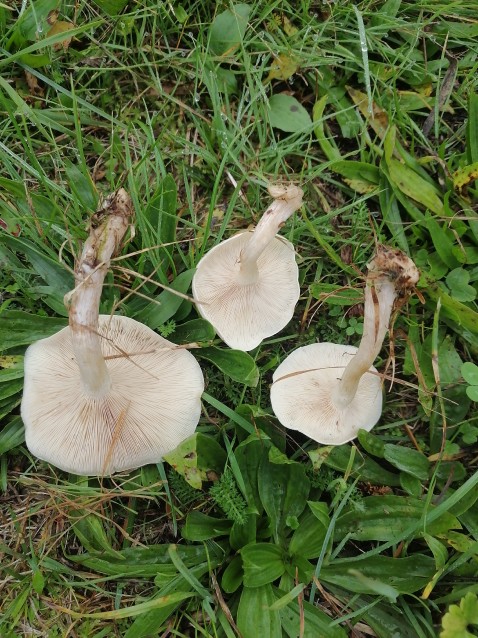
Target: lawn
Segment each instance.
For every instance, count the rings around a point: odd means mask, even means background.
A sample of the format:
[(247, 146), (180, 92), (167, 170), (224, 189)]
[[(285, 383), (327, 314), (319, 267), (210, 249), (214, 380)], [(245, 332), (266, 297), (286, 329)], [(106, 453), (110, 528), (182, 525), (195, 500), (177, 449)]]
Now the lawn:
[[(478, 28), (476, 2), (464, 0), (311, 1), (307, 0), (245, 3), (143, 0), (0, 0), (0, 637), (145, 638), (173, 636), (265, 638), (467, 638), (478, 635), (478, 365), (478, 208)], [(134, 215), (105, 276), (99, 312), (132, 318), (190, 353), (201, 366), (205, 382), (197, 431), (157, 463), (111, 476), (80, 476), (41, 461), (27, 449), (21, 413), (25, 348), (69, 325), (64, 296), (74, 288), (74, 272), (94, 214), (108, 196), (122, 188), (130, 196)], [(364, 294), (370, 287), (370, 263), (382, 244), (406, 254), (420, 271), (420, 279), (396, 298), (387, 334), (374, 363), (385, 398), (379, 422), (346, 442), (328, 444), (281, 425), (272, 408), (273, 373), (296, 348), (322, 342), (358, 347), (364, 330)], [(280, 234), (295, 247), (301, 296), (287, 325), (246, 352), (228, 347), (193, 303), (191, 283), (200, 259), (221, 242), (256, 225), (273, 200), (267, 189), (276, 184), (303, 189), (303, 202), (281, 227)]]

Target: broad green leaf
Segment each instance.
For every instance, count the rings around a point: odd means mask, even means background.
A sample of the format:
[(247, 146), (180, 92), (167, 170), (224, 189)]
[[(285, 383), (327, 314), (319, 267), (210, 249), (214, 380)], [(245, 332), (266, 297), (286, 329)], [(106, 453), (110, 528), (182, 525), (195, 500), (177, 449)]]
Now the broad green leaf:
[(346, 536), (352, 539), (361, 541), (376, 540), (389, 541), (393, 539), (399, 540), (413, 522), (422, 523), (415, 533), (415, 536), (421, 536), (424, 532), (433, 535), (445, 533), (450, 529), (462, 527), (459, 522), (453, 515), (446, 512), (430, 524), (426, 523), (426, 512), (433, 512), (434, 506), (430, 505), (426, 510), (424, 500), (392, 495), (366, 497), (359, 501), (347, 505), (337, 520), (335, 528), (334, 539), (338, 542)]
[(19, 416), (14, 416), (7, 423), (0, 432), (0, 455), (5, 453), (23, 443), (25, 439), (23, 422)]
[(200, 541), (207, 540), (221, 536), (228, 535), (232, 526), (232, 522), (226, 519), (219, 519), (205, 514), (199, 511), (194, 510), (187, 515), (185, 527), (183, 527), (182, 534), (185, 539), (193, 541)]
[(379, 185), (380, 173), (378, 167), (364, 162), (348, 160), (340, 160), (331, 163), (329, 169), (351, 180), (358, 180), (368, 183), (373, 186)]
[(437, 189), (406, 165), (392, 157), (387, 160), (388, 169), (390, 180), (406, 195), (412, 199), (438, 215), (444, 215), (445, 211), (443, 203), (439, 197)]
[(22, 378), (24, 375), (24, 357), (20, 355), (5, 355), (0, 357), (0, 383), (3, 383)]
[(305, 588), (305, 584), (300, 583), (291, 590), (276, 600), (276, 602), (269, 608), (272, 610), (279, 610), (287, 606), (293, 601), (303, 592)]
[(384, 450), (385, 446), (382, 440), (379, 436), (373, 434), (361, 428), (358, 432), (358, 439), (360, 443), (366, 452), (376, 457), (380, 458), (384, 458)]
[[(151, 242), (150, 246), (160, 244), (170, 244), (176, 241), (176, 230), (177, 218), (176, 214), (177, 206), (177, 188), (175, 180), (171, 175), (167, 175), (160, 183), (144, 210), (141, 223), (147, 229), (146, 236)], [(168, 259), (169, 261), (174, 246), (167, 246), (162, 249), (158, 249), (158, 253), (159, 259)], [(143, 249), (148, 247), (143, 240)]]
[(467, 630), (478, 626), (478, 599), (476, 594), (472, 592), (468, 592), (465, 597), (461, 600), (459, 605), (451, 605), (442, 620), (442, 631), (439, 638), (472, 638), (477, 634)]
[(428, 213), (427, 213), (424, 221), (424, 225), (428, 230), (432, 239), (435, 248), (441, 260), (451, 269), (457, 267), (459, 264), (454, 252), (455, 244), (455, 238), (450, 229), (447, 228), (439, 224), (435, 217)]
[(19, 346), (28, 345), (38, 340), (51, 336), (67, 325), (67, 320), (62, 318), (50, 317), (44, 317), (17, 310), (6, 310), (0, 314), (0, 351)]
[(442, 569), (445, 565), (448, 558), (448, 552), (446, 548), (442, 542), (432, 536), (425, 534), (424, 539), (431, 551), (434, 557), (436, 569)]
[(33, 589), (36, 593), (40, 595), (43, 591), (46, 581), (45, 577), (40, 569), (37, 568), (33, 570), (32, 577), (32, 585)]
[(173, 342), (179, 344), (184, 344), (213, 341), (215, 335), (215, 331), (212, 325), (207, 321), (203, 319), (193, 319), (176, 327), (172, 335), (167, 338)]
[(228, 69), (219, 66), (216, 68), (217, 84), (218, 91), (227, 95), (230, 95), (238, 93), (238, 83), (236, 75), (232, 70)]
[[(7, 383), (2, 383), (0, 386), (0, 401), (8, 398), (20, 392), (23, 387), (23, 381), (20, 377), (20, 379), (13, 380)], [(1, 376), (0, 379), (1, 382)]]
[(351, 599), (351, 605), (352, 609), (359, 611), (361, 619), (369, 625), (375, 631), (376, 635), (385, 638), (415, 638), (417, 634), (416, 629), (410, 618), (399, 605), (392, 604), (385, 600), (377, 600), (376, 596), (355, 595), (352, 599), (346, 590), (341, 590), (347, 599)]
[(101, 551), (105, 553), (109, 556), (122, 557), (112, 546), (111, 542), (106, 533), (103, 525), (103, 521), (97, 514), (88, 512), (80, 509), (70, 512), (71, 521), (71, 527), (81, 544), (87, 552)]
[(433, 281), (427, 281), (427, 286), (425, 292), (426, 296), (435, 302), (441, 301), (441, 316), (447, 320), (453, 322), (455, 330), (465, 339), (478, 348), (478, 313), (471, 308), (453, 298), (445, 292)]
[[(179, 601), (158, 609), (153, 609), (142, 614), (136, 619), (125, 633), (124, 638), (149, 638), (157, 632), (157, 628), (165, 622), (177, 608), (181, 601)], [(161, 597), (171, 593), (182, 592), (189, 592), (191, 588), (182, 575), (178, 575), (170, 582), (160, 589), (156, 597)], [(221, 561), (215, 557), (210, 557), (207, 563), (203, 563), (190, 567), (191, 572), (196, 578), (200, 578), (219, 565)]]
[[(2, 242), (14, 250), (23, 253), (32, 266), (34, 270), (43, 280), (49, 287), (50, 291), (49, 295), (54, 299), (59, 309), (61, 309), (66, 316), (67, 312), (64, 307), (63, 300), (64, 295), (74, 288), (74, 280), (72, 275), (62, 266), (55, 260), (51, 258), (41, 251), (31, 242), (22, 238), (2, 235)], [(57, 306), (55, 309), (58, 312)]]
[(82, 208), (90, 213), (94, 213), (97, 209), (99, 198), (98, 194), (91, 177), (84, 168), (83, 170), (70, 162), (65, 162), (65, 170), (68, 180), (70, 188), (75, 198)]
[(259, 378), (259, 371), (253, 358), (247, 353), (240, 350), (224, 349), (218, 348), (214, 346), (202, 348), (195, 351), (196, 358), (205, 359), (212, 363), (222, 371), (225, 375), (242, 384), (253, 387), (257, 385)]
[(223, 449), (212, 436), (197, 432), (185, 440), (173, 451), (164, 456), (164, 460), (170, 464), (175, 470), (185, 478), (188, 483), (197, 489), (202, 488), (202, 482), (210, 479), (208, 475), (209, 471), (218, 472), (222, 472), (226, 459), (226, 455)]
[(310, 482), (305, 473), (305, 465), (287, 460), (283, 462), (270, 462), (271, 452), (277, 448), (271, 447), (268, 458), (264, 456), (261, 461), (257, 477), (258, 481), (259, 495), (263, 506), (270, 519), (274, 538), (277, 542), (284, 532), (287, 524), (287, 518), (293, 516), (300, 516), (306, 505), (310, 487)]
[(278, 449), (272, 447), (269, 451), (269, 458), (263, 457), (260, 464), (258, 474), (258, 486), (260, 498), (263, 506), (270, 519), (273, 535), (276, 542), (285, 534), (288, 517), (299, 517), (305, 507), (310, 489), (310, 482), (305, 473), (305, 466), (296, 462), (292, 462), (287, 459), (283, 462), (277, 462), (279, 459), (276, 455), (272, 456), (276, 462), (270, 462), (271, 452)]
[(73, 618), (86, 618), (108, 620), (117, 620), (137, 616), (158, 608), (169, 607), (174, 604), (181, 602), (196, 595), (192, 592), (175, 592), (164, 596), (157, 597), (145, 602), (125, 607), (111, 611), (88, 613), (82, 612), (74, 612), (70, 610), (69, 613)]
[(261, 464), (261, 459), (267, 456), (271, 443), (269, 437), (260, 432), (253, 434), (246, 439), (236, 448), (235, 453), (236, 460), (239, 466), (244, 483), (246, 492), (245, 495), (249, 508), (260, 513), (262, 512), (262, 505), (259, 494), (258, 481), (259, 468)]
[[(316, 606), (302, 600), (303, 618), (304, 622), (303, 629), (303, 633), (301, 633), (302, 622), (301, 619), (301, 609), (295, 600), (285, 607), (281, 607), (280, 612), (280, 617), (283, 629), (289, 638), (296, 638), (300, 636), (303, 638), (346, 638), (348, 634), (338, 624), (333, 624), (333, 619)], [(273, 592), (278, 599), (286, 595), (285, 592), (273, 587)]]
[(237, 4), (232, 6), (231, 10), (227, 10), (217, 15), (211, 25), (209, 37), (210, 48), (213, 54), (219, 56), (228, 56), (233, 54), (235, 50), (239, 47), (247, 30), (249, 14), (251, 9), (250, 5), (244, 4)]
[(18, 394), (16, 394), (11, 397), (9, 397), (0, 401), (0, 421), (6, 416), (13, 412), (14, 409), (19, 405), (21, 401), (21, 396)]
[(50, 64), (51, 64), (51, 56), (48, 54), (24, 54), (19, 56), (19, 62), (32, 68), (42, 68)]
[(280, 93), (271, 96), (269, 100), (269, 120), (272, 127), (277, 128), (285, 132), (299, 132), (311, 126), (312, 122), (309, 114), (303, 106), (292, 96)]
[(243, 575), (242, 560), (240, 555), (236, 555), (225, 569), (221, 581), (222, 588), (227, 594), (234, 593), (240, 587), (243, 581)]
[(461, 377), (461, 372), (462, 360), (455, 347), (450, 335), (446, 335), (442, 342), (439, 344), (438, 351), (438, 356), (440, 376), (440, 381), (443, 387), (444, 386), (458, 383)]
[[(385, 469), (372, 459), (367, 456), (363, 457), (358, 454), (356, 454), (353, 460), (351, 471), (352, 478), (358, 478), (362, 481), (367, 481), (375, 485), (399, 486), (400, 482), (398, 474), (394, 474)], [(315, 451), (309, 452), (309, 456), (314, 464), (318, 458), (322, 458), (322, 462), (328, 466), (345, 473), (348, 469), (351, 452), (351, 448), (348, 444), (334, 447), (322, 447)]]
[[(157, 296), (155, 303), (151, 303), (134, 315), (135, 318), (154, 330), (156, 329), (174, 316), (183, 302), (184, 298), (171, 292), (166, 290)], [(194, 274), (194, 269), (190, 269), (179, 274), (169, 287), (185, 295), (188, 290)]]
[(128, 2), (128, 0), (94, 0), (95, 4), (103, 11), (109, 16), (113, 17), (116, 16), (124, 9)]
[(283, 553), (280, 547), (271, 543), (253, 543), (242, 548), (241, 552), (244, 574), (244, 586), (256, 588), (273, 582), (282, 576), (285, 570)]
[[(320, 577), (325, 582), (337, 585), (352, 592), (378, 594), (377, 587), (378, 583), (392, 587), (400, 593), (413, 593), (422, 589), (433, 575), (435, 571), (435, 562), (433, 558), (422, 554), (414, 553), (414, 555), (404, 558), (394, 558), (381, 555), (367, 557), (362, 559), (358, 558), (343, 559), (334, 561), (329, 565), (324, 565), (321, 570)], [(359, 573), (365, 578), (360, 578)]]
[(282, 635), (281, 628), (280, 616), (278, 611), (271, 611), (270, 608), (276, 600), (271, 585), (267, 584), (260, 587), (244, 587), (242, 591), (237, 614), (237, 626), (243, 638), (277, 638)]
[(35, 0), (27, 4), (26, 8), (16, 26), (18, 33), (13, 36), (19, 45), (24, 41), (35, 41), (48, 31), (49, 25), (47, 20), (50, 12), (56, 9), (59, 4), (59, 0)]
[(446, 283), (450, 291), (451, 296), (462, 302), (469, 302), (475, 300), (477, 292), (475, 288), (469, 284), (470, 276), (469, 272), (462, 267), (458, 267), (449, 272), (446, 278)]
[(384, 444), (384, 457), (387, 461), (400, 470), (409, 474), (423, 481), (427, 481), (428, 479), (430, 465), (428, 459), (421, 453), (418, 450), (393, 444)]
[(291, 538), (288, 549), (290, 556), (299, 555), (307, 559), (317, 558), (320, 554), (322, 550), (329, 523), (328, 509), (326, 503), (314, 503), (310, 501), (308, 503), (310, 509), (305, 511), (299, 518), (299, 526), (294, 532)]
[(469, 398), (474, 402), (478, 402), (478, 386), (470, 386), (466, 388), (466, 393)]
[(330, 106), (331, 105), (334, 117), (340, 128), (340, 133), (343, 138), (349, 139), (361, 134), (363, 123), (347, 94), (344, 84), (336, 85), (337, 75), (326, 67), (322, 67), (321, 76), (322, 80), (318, 78), (318, 84), (320, 91), (327, 95)]
[[(148, 546), (127, 548), (105, 556), (103, 551), (68, 556), (69, 560), (99, 573), (108, 575), (151, 578), (159, 574), (176, 574), (177, 570), (172, 563), (168, 552), (169, 544), (157, 544)], [(209, 558), (217, 558), (223, 553), (208, 552), (207, 548), (201, 544), (189, 545), (183, 544), (178, 546), (178, 552), (183, 562), (190, 568), (207, 562)]]
[(310, 293), (314, 298), (331, 305), (347, 306), (354, 305), (363, 301), (363, 295), (361, 294), (355, 289), (347, 287), (339, 288), (335, 285), (322, 282), (318, 282), (310, 285), (309, 288)]
[(422, 484), (421, 480), (410, 474), (401, 471), (400, 476), (400, 483), (403, 490), (409, 495), (417, 498), (421, 496), (423, 491)]
[(238, 550), (256, 540), (257, 524), (258, 516), (254, 513), (248, 513), (246, 523), (235, 522), (232, 527), (229, 539), (232, 548)]

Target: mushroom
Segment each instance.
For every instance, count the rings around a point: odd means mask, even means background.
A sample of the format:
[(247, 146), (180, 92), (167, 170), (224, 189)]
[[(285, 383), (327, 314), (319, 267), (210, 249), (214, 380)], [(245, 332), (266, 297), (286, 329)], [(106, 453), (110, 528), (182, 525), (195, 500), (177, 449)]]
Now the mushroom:
[(193, 294), (199, 313), (212, 324), (223, 341), (232, 348), (248, 351), (259, 345), (263, 339), (279, 332), (291, 319), (300, 293), (294, 247), (290, 242), (276, 235), (285, 222), (302, 204), (303, 191), (295, 185), (269, 185), (268, 192), (275, 199), (265, 212), (254, 231), (241, 232), (215, 246), (199, 261), (192, 283)]
[(103, 282), (108, 269), (111, 256), (118, 250), (133, 213), (131, 199), (123, 188), (107, 198), (102, 210), (93, 217), (89, 235), (75, 270), (75, 289), (66, 296), (65, 302), (69, 310), (69, 326), (50, 337), (36, 342), (27, 349), (25, 360), (25, 384), (21, 407), (27, 446), (33, 454), (63, 470), (82, 475), (107, 475), (156, 462), (194, 432), (200, 415), (200, 400), (204, 383), (200, 367), (192, 355), (131, 318), (98, 314)]
[(290, 354), (275, 371), (271, 391), (272, 408), (279, 420), (285, 427), (302, 432), (319, 443), (333, 445), (343, 444), (356, 437), (359, 429), (371, 430), (379, 419), (382, 411), (382, 385), (380, 376), (372, 364), (380, 351), (389, 326), (392, 310), (407, 299), (419, 279), (419, 272), (413, 262), (402, 252), (385, 246), (379, 246), (376, 254), (368, 266), (368, 273), (365, 290), (364, 321), (363, 337), (358, 348), (330, 343), (317, 343), (299, 348)]

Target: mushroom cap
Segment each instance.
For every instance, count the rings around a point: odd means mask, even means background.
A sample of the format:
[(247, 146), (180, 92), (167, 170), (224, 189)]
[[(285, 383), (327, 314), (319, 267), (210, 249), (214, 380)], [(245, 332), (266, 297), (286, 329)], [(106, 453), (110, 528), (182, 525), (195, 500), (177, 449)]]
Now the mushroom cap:
[(292, 318), (300, 293), (298, 278), (298, 267), (295, 260), (295, 251), (293, 245), (284, 238), (277, 236), (267, 245), (257, 260), (258, 280), (254, 283), (245, 284), (240, 282), (239, 274), (241, 252), (252, 236), (252, 232), (247, 231), (233, 236), (211, 249), (199, 262), (192, 283), (193, 294), (200, 314), (213, 325), (219, 335), (229, 347), (246, 351), (251, 350), (259, 345), (264, 338), (271, 336), (283, 329)]
[(186, 349), (180, 349), (142, 324), (127, 317), (100, 315), (98, 325), (103, 356), (112, 357), (106, 361), (111, 380), (110, 390), (100, 398), (85, 394), (72, 347), (70, 328), (66, 327), (51, 337), (36, 342), (27, 349), (25, 360), (25, 382), (21, 413), (25, 426), (26, 444), (33, 454), (63, 470), (82, 475), (107, 475), (156, 462), (194, 432), (200, 416), (201, 405), (200, 399), (204, 386), (203, 374), (195, 358)]
[(373, 365), (361, 378), (356, 395), (350, 404), (343, 409), (334, 404), (333, 398), (346, 365), (358, 350), (354, 347), (327, 343), (317, 343), (298, 348), (292, 352), (274, 372), (271, 390), (271, 401), (273, 410), (281, 423), (289, 429), (298, 430), (319, 443), (330, 445), (339, 445), (356, 438), (359, 429), (371, 430), (379, 419), (382, 411), (382, 390), (381, 379)]

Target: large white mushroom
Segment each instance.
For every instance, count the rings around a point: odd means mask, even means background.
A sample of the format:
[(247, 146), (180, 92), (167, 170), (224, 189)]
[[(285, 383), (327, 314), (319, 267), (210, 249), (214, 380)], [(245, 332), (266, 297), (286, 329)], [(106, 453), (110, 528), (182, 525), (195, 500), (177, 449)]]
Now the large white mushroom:
[(302, 204), (303, 191), (295, 185), (272, 185), (267, 189), (274, 200), (265, 212), (253, 232), (247, 231), (239, 233), (216, 246), (199, 261), (192, 283), (193, 294), (199, 313), (212, 324), (223, 341), (232, 348), (248, 351), (258, 346), (263, 339), (277, 333), (291, 320), (300, 292), (298, 280), (298, 269), (292, 244), (285, 239), (276, 235), (285, 222)]
[(371, 430), (379, 419), (382, 411), (382, 379), (372, 364), (380, 352), (390, 321), (391, 314), (398, 297), (403, 301), (418, 282), (419, 273), (413, 262), (402, 251), (379, 245), (376, 255), (369, 264), (365, 290), (364, 321), (363, 337), (358, 348), (330, 343), (317, 343), (299, 348), (290, 354), (275, 371), (271, 391), (272, 408), (279, 420), (285, 427), (302, 432), (319, 443), (331, 445), (340, 445), (356, 437), (359, 429)]
[(75, 270), (75, 288), (65, 300), (69, 309), (69, 326), (51, 337), (36, 342), (27, 349), (25, 360), (25, 384), (21, 408), (27, 446), (33, 454), (63, 470), (82, 475), (106, 475), (156, 462), (194, 432), (200, 415), (200, 399), (203, 389), (203, 375), (197, 362), (189, 352), (176, 346), (137, 321), (121, 316), (98, 315), (102, 287), (111, 257), (119, 248), (133, 212), (130, 198), (124, 189), (120, 189), (107, 199), (101, 211), (94, 216), (89, 235)]

